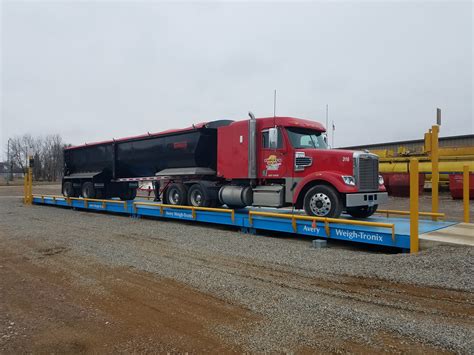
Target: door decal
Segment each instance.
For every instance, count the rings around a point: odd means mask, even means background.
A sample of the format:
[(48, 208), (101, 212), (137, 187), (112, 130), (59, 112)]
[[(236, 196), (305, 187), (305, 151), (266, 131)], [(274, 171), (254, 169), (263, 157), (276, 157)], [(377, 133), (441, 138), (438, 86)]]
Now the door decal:
[(278, 170), (282, 163), (282, 159), (277, 157), (276, 155), (271, 155), (264, 159), (264, 161), (266, 165), (266, 170), (270, 171), (274, 171)]

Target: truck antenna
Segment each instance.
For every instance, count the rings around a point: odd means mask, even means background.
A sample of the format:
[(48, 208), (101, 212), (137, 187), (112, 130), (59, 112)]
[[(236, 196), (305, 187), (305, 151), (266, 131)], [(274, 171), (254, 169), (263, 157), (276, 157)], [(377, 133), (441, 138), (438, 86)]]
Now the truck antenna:
[(329, 146), (329, 126), (328, 109), (328, 104), (326, 104), (326, 137), (328, 142), (327, 143)]
[(276, 88), (273, 92), (273, 126), (276, 127)]
[(274, 118), (276, 115), (276, 103), (277, 95), (277, 91), (275, 88), (274, 93), (274, 111), (273, 109), (274, 113)]

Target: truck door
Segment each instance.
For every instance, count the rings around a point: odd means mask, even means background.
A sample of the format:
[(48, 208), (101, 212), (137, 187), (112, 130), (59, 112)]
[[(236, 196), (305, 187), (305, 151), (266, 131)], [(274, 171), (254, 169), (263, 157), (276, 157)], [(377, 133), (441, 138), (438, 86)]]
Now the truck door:
[(259, 142), (260, 148), (259, 165), (259, 170), (258, 174), (259, 178), (282, 178), (286, 177), (287, 163), (284, 159), (288, 159), (286, 152), (284, 141), (281, 128), (277, 128), (278, 138), (276, 147), (270, 147), (269, 129), (261, 130)]

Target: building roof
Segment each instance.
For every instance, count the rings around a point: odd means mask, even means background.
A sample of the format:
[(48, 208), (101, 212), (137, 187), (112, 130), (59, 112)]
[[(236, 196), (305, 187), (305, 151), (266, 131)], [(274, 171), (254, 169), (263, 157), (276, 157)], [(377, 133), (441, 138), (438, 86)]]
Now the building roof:
[[(418, 139), (414, 140), (407, 140), (403, 141), (385, 142), (372, 144), (352, 146), (347, 147), (343, 147), (340, 149), (351, 149), (351, 150), (355, 149), (366, 148), (374, 148), (382, 146), (398, 146), (403, 145), (420, 144), (424, 144), (424, 139)], [(458, 141), (461, 140), (472, 141), (471, 143), (474, 147), (474, 134), (470, 134), (466, 135), (459, 135), (455, 136), (439, 137), (439, 141), (442, 142)]]

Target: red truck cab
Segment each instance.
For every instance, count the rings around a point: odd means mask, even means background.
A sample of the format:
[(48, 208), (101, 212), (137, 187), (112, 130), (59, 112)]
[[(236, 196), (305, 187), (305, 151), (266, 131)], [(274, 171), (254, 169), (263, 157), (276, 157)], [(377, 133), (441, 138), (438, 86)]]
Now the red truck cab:
[[(378, 205), (387, 199), (383, 180), (378, 172), (378, 156), (364, 152), (330, 149), (327, 144), (324, 126), (317, 122), (289, 117), (268, 117), (234, 122), (229, 125), (218, 128), (218, 147), (217, 176), (226, 180), (234, 186), (227, 196), (237, 207), (240, 202), (229, 197), (241, 194), (241, 205), (249, 204), (250, 200), (245, 191), (246, 186), (251, 186), (252, 190), (251, 204), (255, 206), (283, 207), (294, 205), (296, 209), (303, 208), (308, 215), (331, 217), (338, 217), (343, 210), (356, 217), (367, 217), (374, 213)], [(222, 200), (226, 200), (225, 188), (219, 195)]]

